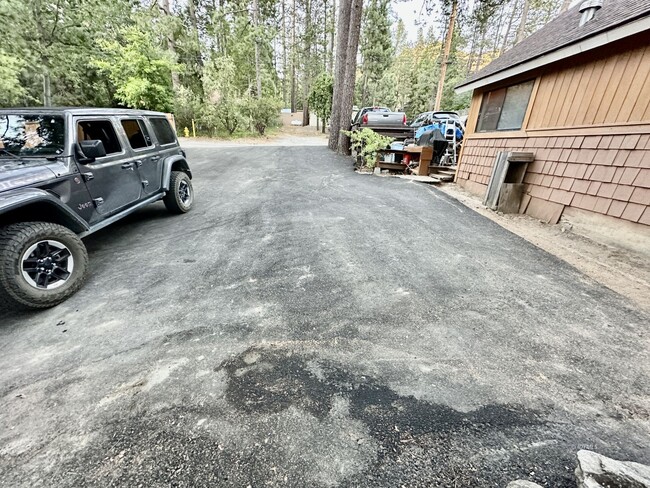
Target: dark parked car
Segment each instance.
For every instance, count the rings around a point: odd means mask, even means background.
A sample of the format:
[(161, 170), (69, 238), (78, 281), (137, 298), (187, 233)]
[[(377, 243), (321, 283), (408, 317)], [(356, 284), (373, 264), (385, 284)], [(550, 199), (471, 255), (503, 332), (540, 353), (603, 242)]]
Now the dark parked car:
[(0, 109), (0, 305), (9, 308), (47, 308), (64, 301), (80, 288), (85, 278), (88, 266), (88, 257), (82, 238), (118, 220), (148, 204), (162, 199), (168, 210), (180, 214), (190, 210), (194, 200), (190, 169), (171, 125), (164, 113), (115, 109), (74, 109), (41, 108), (37, 109)]

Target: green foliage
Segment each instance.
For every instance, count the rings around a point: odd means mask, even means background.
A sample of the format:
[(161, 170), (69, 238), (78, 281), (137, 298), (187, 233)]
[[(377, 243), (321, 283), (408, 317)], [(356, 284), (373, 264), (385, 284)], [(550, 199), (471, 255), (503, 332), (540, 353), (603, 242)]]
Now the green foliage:
[(253, 96), (249, 96), (242, 100), (242, 112), (249, 120), (250, 126), (260, 135), (264, 135), (267, 128), (277, 126), (279, 122), (279, 113), (281, 105), (280, 101), (274, 98), (265, 98), (259, 99)]
[(309, 106), (324, 122), (331, 116), (333, 93), (333, 77), (327, 73), (323, 73), (314, 80), (311, 93), (309, 97)]
[(363, 61), (361, 66), (363, 87), (362, 92), (362, 105), (367, 104), (366, 98), (369, 91), (374, 92), (373, 88), (386, 71), (390, 67), (393, 56), (393, 46), (391, 36), (391, 28), (389, 0), (370, 0), (364, 11), (364, 19), (360, 47)]
[(25, 66), (25, 62), (17, 57), (8, 55), (4, 50), (0, 49), (0, 105), (19, 105), (21, 101), (25, 100), (28, 96), (27, 91), (22, 85), (20, 79), (21, 73)]
[(387, 147), (395, 139), (381, 135), (368, 128), (364, 128), (357, 131), (342, 131), (350, 137), (352, 149), (361, 156), (364, 166), (371, 169), (375, 167), (377, 154), (378, 151)]
[(426, 37), (422, 34), (415, 43), (407, 43), (403, 40), (399, 43), (402, 47), (396, 54), (391, 66), (384, 74), (377, 84), (375, 95), (377, 102), (392, 108), (399, 108), (405, 111), (410, 118), (421, 112), (429, 110), (439, 71), (439, 67), (436, 62), (439, 56), (442, 47), (440, 41), (435, 38), (433, 32), (429, 32)]
[[(0, 0), (0, 106), (43, 104), (49, 91), (51, 105), (122, 106), (174, 111), (179, 127), (191, 127), (193, 119), (202, 133), (243, 135), (248, 131), (263, 133), (277, 121), (277, 99), (282, 97), (286, 108), (294, 84), (297, 108), (309, 101), (309, 107), (325, 120), (330, 116), (332, 79), (326, 74), (334, 64), (330, 36), (335, 27), (333, 1), (298, 0), (294, 1), (259, 0), (259, 23), (253, 21), (253, 0), (190, 0), (162, 2), (158, 0)], [(431, 109), (440, 70), (440, 52), (452, 0), (426, 0), (423, 6), (429, 16), (430, 31), (420, 28), (413, 40), (401, 19), (394, 23), (389, 0), (365, 0), (360, 50), (361, 60), (359, 82), (355, 89), (356, 103), (368, 102), (405, 110), (409, 116)], [(469, 105), (469, 94), (457, 95), (452, 88), (470, 73), (489, 62), (514, 43), (524, 8), (522, 0), (459, 0), (459, 14), (443, 94), (442, 109), (463, 109)], [(563, 0), (527, 0), (530, 8), (521, 32), (528, 35), (553, 18)], [(262, 101), (250, 97), (256, 90), (255, 46), (259, 47), (259, 72), (262, 82)], [(172, 11), (162, 10), (168, 2)], [(50, 90), (43, 89), (49, 79)]]
[(132, 25), (124, 30), (121, 41), (115, 40), (99, 40), (100, 54), (93, 59), (92, 64), (108, 76), (111, 83), (116, 87), (115, 94), (116, 100), (127, 107), (154, 110), (166, 112), (171, 111), (173, 104), (173, 99), (171, 77), (172, 70), (177, 68), (169, 53), (158, 43), (152, 32)]
[(237, 130), (242, 128), (246, 124), (243, 113), (243, 101), (239, 99), (222, 100), (214, 104), (207, 103), (200, 109), (199, 118), (202, 127), (213, 136), (221, 132), (225, 132), (229, 135), (233, 135)]
[(192, 127), (192, 120), (200, 113), (202, 106), (201, 96), (186, 86), (180, 86), (176, 91), (174, 101), (174, 107), (173, 111), (176, 121), (177, 127)]

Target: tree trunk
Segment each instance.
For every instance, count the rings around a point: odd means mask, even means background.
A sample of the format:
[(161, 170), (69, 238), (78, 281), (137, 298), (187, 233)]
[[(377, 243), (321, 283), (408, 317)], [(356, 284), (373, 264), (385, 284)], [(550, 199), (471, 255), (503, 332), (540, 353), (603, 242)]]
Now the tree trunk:
[(506, 5), (502, 4), (497, 15), (498, 20), (497, 21), (495, 30), (495, 34), (492, 40), (492, 47), (491, 49), (492, 53), (497, 52), (501, 43), (501, 39), (500, 37), (504, 19), (504, 11)]
[(475, 51), (476, 46), (478, 29), (474, 27), (473, 31), (472, 36), (470, 43), (470, 48), (468, 56), (468, 61), (466, 67), (466, 72), (470, 73), (474, 63)]
[(292, 0), (292, 28), (291, 55), (291, 93), (290, 98), (291, 108), (291, 112), (295, 114), (296, 108), (296, 93), (297, 89), (296, 82), (296, 58), (295, 54), (296, 42), (296, 0)]
[(258, 37), (259, 37), (259, 0), (253, 0), (253, 21), (255, 32), (255, 60), (256, 82), (256, 88), (257, 98), (260, 99), (262, 98), (262, 84), (261, 77), (260, 54), (260, 49)]
[(350, 155), (350, 137), (340, 131), (340, 129), (349, 130), (354, 98), (357, 63), (357, 56), (361, 27), (363, 0), (352, 0), (350, 11), (349, 31), (346, 57), (345, 76), (343, 84), (343, 89), (341, 93), (340, 112), (338, 149), (339, 154)]
[(477, 71), (481, 68), (482, 60), (484, 49), (486, 33), (487, 29), (484, 27), (482, 27), (481, 34), (479, 49), (479, 51), (476, 58), (476, 65), (472, 72), (476, 72)]
[(282, 35), (281, 39), (282, 47), (282, 86), (283, 108), (287, 106), (287, 62), (286, 23), (286, 0), (282, 0), (281, 4), (282, 26)]
[(328, 72), (331, 74), (333, 74), (335, 50), (335, 37), (336, 15), (336, 0), (333, 0), (332, 7), (332, 14), (330, 30), (330, 54)]
[(350, 12), (352, 0), (340, 0), (339, 5), (336, 42), (336, 63), (334, 77), (333, 89), (332, 112), (330, 118), (330, 130), (328, 146), (330, 150), (338, 151), (339, 132), (341, 128), (340, 122), (342, 93), (344, 84), (347, 50), (350, 22)]
[[(170, 34), (167, 38), (167, 48), (171, 52), (175, 62), (177, 60), (176, 51), (176, 45), (173, 34)], [(172, 70), (172, 86), (176, 92), (181, 85), (181, 81), (177, 71)], [(162, 0), (162, 4), (161, 6), (166, 15), (171, 16), (172, 13), (169, 7), (169, 0)]]
[(507, 47), (509, 37), (511, 32), (519, 1), (520, 0), (515, 0), (512, 5), (512, 9), (506, 31), (501, 48), (499, 52), (499, 57), (503, 54)]
[(368, 92), (367, 94), (368, 82), (368, 78), (367, 73), (363, 73), (362, 90), (362, 94), (361, 105), (363, 106), (367, 106), (367, 98)]
[[(172, 84), (175, 93), (181, 86), (179, 74), (176, 70), (172, 70), (171, 74)], [(172, 34), (170, 34), (167, 39), (167, 46), (173, 57), (176, 62), (177, 58), (175, 47), (175, 41)], [(166, 16), (171, 16), (171, 13), (169, 0), (162, 0), (162, 8)]]
[[(328, 0), (323, 0), (323, 15), (324, 13), (323, 22), (323, 36), (322, 40), (323, 56), (323, 71), (327, 72), (328, 61), (328, 53), (327, 49), (328, 39), (327, 31), (328, 25)], [(331, 57), (331, 52), (329, 54)]]
[[(196, 12), (196, 4), (199, 0), (188, 0), (188, 10), (190, 21), (194, 31), (194, 37), (198, 47), (200, 45), (201, 46), (199, 33), (198, 20)], [(201, 56), (200, 49), (199, 50), (197, 60), (197, 64), (201, 67), (203, 67), (203, 60)]]
[(521, 42), (526, 36), (525, 29), (529, 10), (530, 4), (530, 0), (524, 0), (523, 9), (515, 40), (515, 44)]
[(434, 107), (434, 111), (439, 111), (442, 98), (447, 68), (448, 61), (451, 49), (457, 13), (458, 0), (453, 0), (452, 5), (452, 9), (446, 35), (443, 54), (441, 64), (440, 74)]
[(303, 89), (303, 109), (302, 126), (309, 126), (310, 122), (309, 105), (308, 101), (311, 82), (311, 58), (310, 53), (312, 45), (312, 36), (311, 9), (311, 0), (305, 0), (305, 22), (304, 45), (304, 54), (303, 52), (304, 62)]

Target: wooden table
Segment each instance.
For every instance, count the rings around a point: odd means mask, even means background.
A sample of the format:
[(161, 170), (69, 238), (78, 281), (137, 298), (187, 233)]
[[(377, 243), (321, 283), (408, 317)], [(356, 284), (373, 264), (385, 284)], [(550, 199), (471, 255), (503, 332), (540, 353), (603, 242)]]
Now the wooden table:
[(381, 169), (398, 170), (406, 171), (407, 165), (403, 163), (384, 162), (380, 160), (380, 156), (386, 154), (398, 154), (403, 156), (409, 154), (414, 155), (413, 160), (419, 161), (419, 165), (415, 172), (419, 176), (429, 176), (429, 166), (433, 157), (433, 148), (428, 146), (418, 146), (410, 145), (401, 150), (395, 149), (384, 149), (377, 152), (376, 168), (377, 167)]

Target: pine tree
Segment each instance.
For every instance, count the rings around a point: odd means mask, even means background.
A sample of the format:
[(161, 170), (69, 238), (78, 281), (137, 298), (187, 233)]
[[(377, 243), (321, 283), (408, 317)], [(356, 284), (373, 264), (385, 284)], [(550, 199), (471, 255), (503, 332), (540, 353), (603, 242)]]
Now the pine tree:
[(394, 55), (391, 36), (391, 28), (389, 0), (371, 0), (364, 13), (361, 43), (361, 52), (363, 61), (361, 70), (363, 75), (362, 82), (363, 86), (362, 105), (367, 105), (369, 92), (372, 92), (373, 105), (376, 84), (390, 66)]

